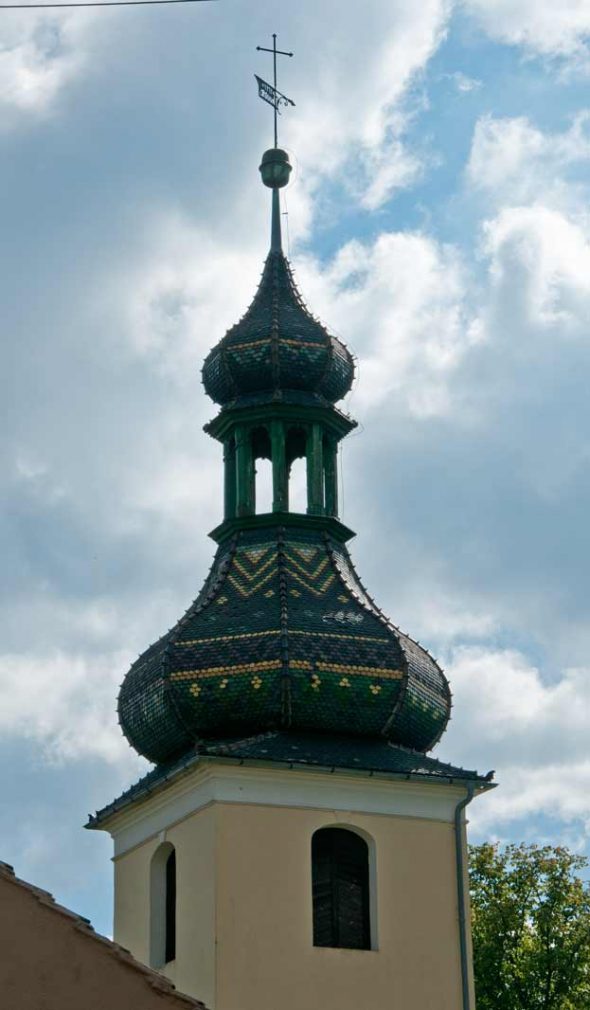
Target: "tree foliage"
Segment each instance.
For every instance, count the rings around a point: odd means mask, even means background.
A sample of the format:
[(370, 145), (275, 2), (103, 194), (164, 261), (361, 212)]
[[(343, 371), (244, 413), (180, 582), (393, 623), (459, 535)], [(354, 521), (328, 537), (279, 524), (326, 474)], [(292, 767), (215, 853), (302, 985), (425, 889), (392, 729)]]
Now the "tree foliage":
[(470, 847), (470, 878), (475, 982), (478, 1010), (590, 1010), (590, 888), (579, 875), (588, 863), (586, 859), (561, 848), (520, 845), (510, 845), (503, 849), (490, 843)]

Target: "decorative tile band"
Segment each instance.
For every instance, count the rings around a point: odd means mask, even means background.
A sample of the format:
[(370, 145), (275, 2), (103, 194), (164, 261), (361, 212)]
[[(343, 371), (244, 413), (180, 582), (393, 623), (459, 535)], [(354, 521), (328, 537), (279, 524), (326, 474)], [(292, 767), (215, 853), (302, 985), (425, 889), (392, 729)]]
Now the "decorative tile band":
[(259, 560), (255, 562), (251, 562), (255, 568), (252, 572), (248, 572), (240, 562), (236, 556), (234, 559), (233, 564), (245, 580), (250, 581), (261, 576), (264, 571), (271, 565), (276, 562), (276, 552), (273, 551), (267, 561), (265, 561), (262, 565)]
[(276, 576), (276, 569), (272, 568), (266, 575), (262, 576), (258, 582), (251, 584), (249, 588), (247, 588), (241, 584), (237, 578), (233, 575), (228, 575), (228, 581), (237, 591), (242, 597), (247, 598), (253, 595), (263, 587), (268, 581)]
[(388, 679), (402, 679), (405, 673), (401, 670), (388, 668), (381, 668), (362, 666), (338, 664), (334, 664), (322, 662), (318, 662), (316, 665), (318, 669), (327, 672), (342, 673), (375, 677), (382, 677)]
[(324, 631), (307, 631), (303, 630), (289, 629), (289, 635), (297, 635), (307, 637), (331, 638), (345, 640), (370, 642), (391, 645), (391, 640), (385, 637), (356, 635)]
[(307, 582), (295, 571), (294, 572), (289, 566), (287, 569), (287, 574), (294, 579), (307, 590), (318, 596), (322, 596), (335, 579), (334, 573), (330, 573), (322, 583), (316, 588)]
[(254, 663), (233, 665), (229, 666), (219, 666), (183, 671), (172, 672), (168, 678), (175, 681), (190, 680), (223, 674), (232, 674), (247, 673), (266, 670), (280, 669), (281, 664), (279, 659), (261, 661)]
[[(210, 676), (229, 675), (259, 671), (279, 670), (281, 661), (275, 659), (246, 664), (240, 664), (228, 666), (218, 666), (186, 671), (177, 671), (170, 674), (170, 680), (176, 681), (191, 680)], [(315, 667), (325, 673), (347, 674), (375, 677), (387, 679), (402, 679), (404, 675), (403, 671), (395, 669), (318, 662)], [(314, 666), (311, 662), (301, 660), (293, 661), (289, 664), (291, 670), (306, 671), (312, 670)]]
[(188, 647), (196, 645), (204, 645), (217, 642), (226, 642), (244, 639), (256, 638), (266, 636), (279, 636), (281, 633), (280, 628), (275, 630), (269, 630), (211, 637), (175, 642), (175, 645), (182, 647)]
[(325, 569), (329, 563), (329, 560), (325, 555), (320, 561), (313, 571), (311, 568), (311, 561), (308, 562), (307, 566), (302, 565), (296, 558), (294, 558), (291, 552), (286, 552), (286, 556), (290, 565), (292, 565), (304, 576), (315, 580)]
[[(271, 345), (271, 336), (267, 338), (260, 339), (253, 341), (245, 341), (237, 343), (228, 343), (228, 350), (234, 351), (237, 350), (250, 349), (255, 347)], [(299, 347), (312, 347), (323, 351), (324, 347), (320, 341), (305, 341), (298, 339), (294, 339), (279, 337), (279, 343)]]

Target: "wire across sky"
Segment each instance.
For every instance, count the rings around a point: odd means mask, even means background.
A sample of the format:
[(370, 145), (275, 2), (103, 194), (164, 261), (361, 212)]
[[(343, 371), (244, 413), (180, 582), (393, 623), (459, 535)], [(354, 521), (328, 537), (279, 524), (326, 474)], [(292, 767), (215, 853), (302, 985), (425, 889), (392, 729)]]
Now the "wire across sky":
[(88, 8), (151, 5), (175, 4), (186, 3), (193, 3), (216, 2), (216, 0), (82, 0), (82, 2), (77, 2), (72, 2), (9, 4), (0, 4), (0, 10), (25, 10), (27, 9), (38, 10), (62, 8)]

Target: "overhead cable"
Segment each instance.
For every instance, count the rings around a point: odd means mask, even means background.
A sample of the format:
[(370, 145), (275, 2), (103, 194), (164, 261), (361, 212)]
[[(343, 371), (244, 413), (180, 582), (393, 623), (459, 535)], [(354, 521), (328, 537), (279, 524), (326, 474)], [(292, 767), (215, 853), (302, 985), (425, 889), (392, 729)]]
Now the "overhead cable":
[(215, 2), (215, 0), (81, 0), (81, 2), (77, 2), (73, 2), (8, 4), (0, 4), (0, 9), (5, 10), (15, 9), (22, 10), (31, 9), (38, 10), (62, 8), (89, 8), (146, 5), (154, 5), (188, 3)]

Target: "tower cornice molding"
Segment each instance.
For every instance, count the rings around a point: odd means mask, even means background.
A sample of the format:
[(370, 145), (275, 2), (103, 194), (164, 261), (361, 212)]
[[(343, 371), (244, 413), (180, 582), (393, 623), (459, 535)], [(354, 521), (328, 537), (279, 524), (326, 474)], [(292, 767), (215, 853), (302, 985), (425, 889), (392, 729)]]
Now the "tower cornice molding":
[(218, 415), (204, 425), (203, 431), (221, 442), (232, 432), (236, 425), (246, 423), (251, 426), (268, 424), (274, 419), (298, 425), (311, 424), (315, 422), (322, 423), (339, 441), (358, 426), (358, 422), (332, 405), (321, 406), (316, 404), (308, 404), (296, 402), (291, 403), (285, 399), (279, 400), (270, 393), (268, 402), (236, 407), (223, 408)]
[(302, 513), (286, 512), (271, 512), (225, 520), (208, 534), (216, 543), (221, 544), (229, 540), (237, 533), (248, 530), (274, 529), (281, 526), (287, 529), (299, 529), (303, 531), (317, 533), (324, 533), (341, 543), (345, 543), (355, 537), (356, 533), (336, 518), (327, 516), (313, 516)]
[(234, 759), (201, 757), (197, 765), (176, 782), (164, 783), (158, 791), (122, 810), (104, 818), (97, 827), (109, 831), (114, 840), (116, 858), (214, 803), (324, 810), (343, 814), (371, 814), (452, 823), (457, 802), (465, 793), (465, 783), (460, 780), (425, 781), (424, 777), (417, 776), (413, 779), (389, 773), (371, 773), (367, 771), (280, 767), (274, 762), (245, 762)]

